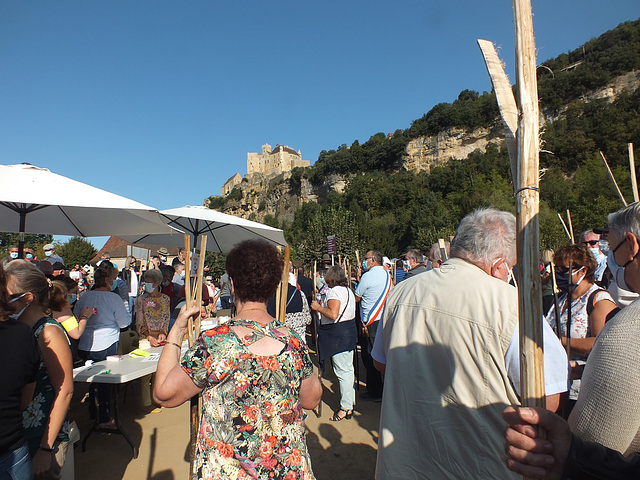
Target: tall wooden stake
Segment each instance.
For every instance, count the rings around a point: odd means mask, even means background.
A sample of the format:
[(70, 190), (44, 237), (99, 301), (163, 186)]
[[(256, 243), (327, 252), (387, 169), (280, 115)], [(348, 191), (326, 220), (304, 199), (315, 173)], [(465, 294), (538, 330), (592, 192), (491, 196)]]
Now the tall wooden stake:
[[(190, 270), (191, 266), (191, 256), (190, 239), (190, 235), (186, 234), (184, 235), (185, 255), (185, 280), (185, 300), (187, 309), (191, 308), (192, 304), (191, 285), (189, 275)], [(193, 321), (190, 317), (188, 321), (187, 334), (189, 347), (191, 347), (195, 341), (195, 338), (193, 338)]]
[(284, 322), (286, 313), (286, 307), (288, 287), (289, 269), (290, 251), (290, 247), (288, 244), (285, 248), (284, 261), (284, 265), (282, 278), (280, 286), (280, 293), (278, 315), (277, 321)]
[(569, 227), (570, 237), (572, 244), (573, 244), (577, 243), (575, 241), (574, 233), (572, 225), (572, 221), (570, 211), (571, 210), (567, 209), (567, 218)]
[(448, 259), (448, 255), (446, 249), (446, 244), (444, 240), (445, 239), (440, 238), (439, 240), (438, 238), (438, 243), (441, 255), (441, 261), (444, 262)]
[(633, 147), (633, 143), (628, 143), (628, 151), (630, 168), (632, 188), (634, 200), (634, 202), (640, 201), (636, 176), (634, 154)]
[(482, 52), (492, 85), (496, 94), (497, 101), (505, 130), (505, 141), (508, 151), (511, 167), (513, 184), (516, 185), (517, 159), (517, 149), (516, 134), (518, 126), (518, 110), (513, 93), (513, 90), (492, 42), (479, 39), (477, 42)]
[(624, 206), (627, 206), (627, 203), (616, 181), (614, 176), (602, 151), (599, 151), (600, 155), (605, 167), (606, 171), (616, 190), (616, 191)]
[(558, 217), (562, 224), (564, 230), (569, 240), (571, 240), (572, 237), (566, 224), (560, 213), (557, 213)]
[(518, 156), (516, 197), (518, 277), (519, 293), (519, 304), (521, 393), (522, 403), (529, 406), (545, 407), (542, 312), (541, 278), (539, 270), (539, 119), (537, 87), (535, 46), (532, 17), (531, 4), (529, 0), (513, 0), (516, 46), (516, 71), (518, 116), (517, 147)]

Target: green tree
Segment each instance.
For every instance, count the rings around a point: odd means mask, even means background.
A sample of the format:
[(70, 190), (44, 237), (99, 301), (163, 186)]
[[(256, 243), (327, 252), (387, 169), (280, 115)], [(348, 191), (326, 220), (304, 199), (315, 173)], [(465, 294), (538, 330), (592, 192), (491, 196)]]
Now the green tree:
[(71, 237), (66, 243), (58, 244), (56, 246), (56, 253), (60, 255), (64, 260), (66, 266), (71, 266), (77, 264), (83, 265), (86, 264), (96, 255), (97, 251), (93, 244), (81, 237)]
[[(25, 247), (33, 247), (36, 251), (46, 244), (52, 242), (53, 238), (53, 235), (35, 234), (25, 234), (25, 239), (24, 243)], [(0, 257), (8, 255), (9, 249), (12, 245), (19, 245), (19, 233), (0, 233)]]

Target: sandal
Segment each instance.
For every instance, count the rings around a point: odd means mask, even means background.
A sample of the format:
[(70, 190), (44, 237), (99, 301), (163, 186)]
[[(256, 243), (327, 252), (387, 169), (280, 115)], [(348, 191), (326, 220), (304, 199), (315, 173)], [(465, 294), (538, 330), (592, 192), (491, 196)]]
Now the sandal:
[[(338, 422), (344, 419), (349, 419), (352, 417), (353, 411), (352, 409), (348, 410), (347, 410), (340, 408), (339, 410), (335, 411), (332, 417), (330, 417), (330, 421)], [(344, 415), (340, 415), (341, 412), (344, 412)]]

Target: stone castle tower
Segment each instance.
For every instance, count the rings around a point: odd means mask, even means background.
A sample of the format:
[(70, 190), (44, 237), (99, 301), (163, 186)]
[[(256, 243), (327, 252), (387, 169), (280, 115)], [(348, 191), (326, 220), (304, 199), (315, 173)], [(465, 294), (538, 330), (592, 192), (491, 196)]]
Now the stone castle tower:
[(310, 161), (302, 160), (302, 156), (300, 151), (296, 152), (288, 146), (278, 145), (272, 150), (271, 144), (263, 144), (261, 153), (248, 152), (247, 157), (247, 174), (260, 173), (268, 176), (275, 175), (291, 170), (295, 167), (306, 167), (310, 165)]
[[(310, 161), (302, 159), (301, 151), (296, 151), (285, 145), (277, 145), (273, 150), (270, 144), (264, 144), (260, 153), (251, 152), (247, 153), (247, 176), (254, 174), (261, 174), (267, 177), (275, 176), (290, 171), (296, 167), (306, 167), (310, 166)], [(221, 190), (223, 196), (228, 194), (236, 185), (240, 184), (242, 179), (238, 173), (226, 181)]]

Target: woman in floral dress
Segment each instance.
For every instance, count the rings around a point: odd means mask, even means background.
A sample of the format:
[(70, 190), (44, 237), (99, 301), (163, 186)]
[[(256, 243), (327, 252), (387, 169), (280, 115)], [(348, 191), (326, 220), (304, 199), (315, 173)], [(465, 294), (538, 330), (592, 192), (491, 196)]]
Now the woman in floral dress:
[(243, 241), (228, 254), (226, 265), (238, 314), (227, 323), (203, 333), (180, 361), (180, 345), (186, 332), (187, 319), (198, 313), (198, 306), (188, 310), (184, 307), (169, 334), (158, 365), (154, 395), (159, 404), (171, 407), (180, 405), (199, 392), (202, 397), (202, 411), (195, 455), (195, 478), (204, 480), (215, 479), (314, 479), (306, 443), (304, 423), (306, 416), (303, 409), (314, 409), (320, 401), (322, 390), (318, 377), (314, 373), (307, 347), (298, 335), (266, 313), (266, 301), (273, 295), (282, 276), (282, 261), (276, 248), (263, 241)]
[(138, 332), (142, 338), (146, 338), (154, 348), (166, 340), (170, 316), (170, 297), (160, 292), (160, 285), (163, 279), (163, 276), (160, 270), (152, 269), (146, 271), (143, 276), (144, 293), (136, 300), (136, 325)]

